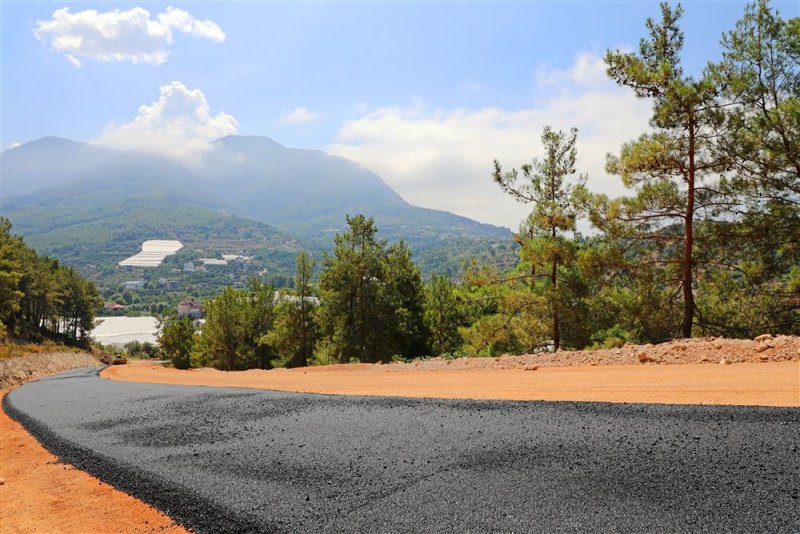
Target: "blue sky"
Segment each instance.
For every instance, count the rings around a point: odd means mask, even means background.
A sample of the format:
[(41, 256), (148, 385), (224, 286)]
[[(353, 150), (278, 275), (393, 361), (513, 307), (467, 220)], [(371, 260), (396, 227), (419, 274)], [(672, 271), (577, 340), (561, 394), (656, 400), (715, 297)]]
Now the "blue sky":
[[(212, 120), (224, 112), (224, 122), (204, 131), (267, 135), (288, 146), (320, 148), (357, 160), (379, 172), (399, 192), (417, 204), (446, 209), (491, 222), (514, 226), (522, 211), (494, 191), (489, 206), (479, 207), (493, 190), (485, 183), (493, 152), (515, 167), (538, 152), (539, 122), (559, 120), (558, 129), (575, 125), (597, 138), (585, 150), (590, 154), (619, 149), (619, 141), (646, 128), (647, 108), (603, 79), (599, 59), (608, 48), (635, 47), (643, 34), (645, 17), (659, 15), (656, 2), (584, 2), (476, 3), (194, 3), (170, 2), (2, 3), (2, 148), (48, 135), (124, 145), (127, 139), (141, 136), (141, 130), (123, 128), (140, 113), (139, 108), (158, 101), (161, 87), (179, 81), (186, 90), (203, 93)], [(67, 7), (71, 15), (93, 8), (100, 13), (144, 7), (155, 21), (171, 5), (199, 21), (212, 21), (224, 35), (224, 42), (211, 30), (173, 31), (172, 42), (163, 46), (168, 55), (161, 64), (112, 59), (101, 61), (76, 54), (78, 68), (54, 44), (55, 31), (37, 37), (37, 21), (51, 21), (54, 11)], [(708, 60), (718, 57), (720, 35), (740, 18), (745, 2), (687, 2), (682, 26), (686, 34), (685, 63), (688, 72), (699, 72)], [(480, 146), (488, 149), (483, 170), (483, 156), (468, 165), (453, 159)], [(773, 2), (785, 17), (799, 15), (798, 2)], [(611, 181), (590, 157), (585, 163), (600, 185)], [(618, 119), (621, 125), (610, 135), (597, 125)], [(464, 129), (486, 131), (492, 138), (464, 137)], [(592, 107), (606, 107), (607, 117), (597, 116)], [(569, 101), (575, 102), (576, 114), (571, 116)]]

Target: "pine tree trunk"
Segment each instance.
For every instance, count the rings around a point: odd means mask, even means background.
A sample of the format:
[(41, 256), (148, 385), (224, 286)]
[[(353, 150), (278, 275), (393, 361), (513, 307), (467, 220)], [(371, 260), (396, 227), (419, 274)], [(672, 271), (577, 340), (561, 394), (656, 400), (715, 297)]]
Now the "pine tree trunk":
[(560, 326), (559, 307), (557, 289), (557, 267), (558, 263), (554, 259), (553, 263), (551, 276), (553, 291), (553, 333), (554, 351), (558, 351), (560, 347)]
[(684, 246), (682, 268), (682, 289), (684, 305), (684, 310), (682, 328), (682, 338), (690, 338), (692, 334), (694, 307), (694, 300), (692, 284), (693, 252), (693, 222), (695, 195), (695, 128), (693, 119), (689, 121), (689, 152), (688, 156), (689, 162), (688, 174), (687, 205), (685, 217)]

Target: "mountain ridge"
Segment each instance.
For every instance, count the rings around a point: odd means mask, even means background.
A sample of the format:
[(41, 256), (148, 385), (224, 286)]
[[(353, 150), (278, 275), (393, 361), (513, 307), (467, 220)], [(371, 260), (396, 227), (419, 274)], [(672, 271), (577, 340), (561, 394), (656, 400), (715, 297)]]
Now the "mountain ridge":
[[(70, 248), (69, 227), (118, 228), (118, 223), (103, 218), (125, 219), (127, 203), (139, 210), (152, 206), (163, 223), (190, 229), (193, 209), (205, 223), (223, 213), (243, 221), (249, 220), (278, 233), (315, 252), (331, 249), (333, 233), (345, 229), (345, 215), (363, 214), (374, 218), (381, 236), (391, 241), (406, 240), (425, 271), (457, 271), (469, 254), (496, 254), (499, 242), (510, 241), (512, 231), (444, 211), (410, 205), (378, 175), (361, 164), (319, 150), (288, 148), (269, 137), (232, 135), (217, 139), (196, 166), (150, 152), (114, 150), (52, 137), (35, 140), (0, 154), (5, 190), (26, 191), (25, 195), (5, 195), (0, 209), (32, 244), (63, 258), (61, 249), (52, 247), (55, 243)], [(40, 181), (26, 170), (38, 166), (43, 170)], [(181, 220), (169, 215), (169, 209), (183, 208)], [(45, 164), (25, 161), (50, 156)], [(142, 223), (141, 213), (134, 218)]]

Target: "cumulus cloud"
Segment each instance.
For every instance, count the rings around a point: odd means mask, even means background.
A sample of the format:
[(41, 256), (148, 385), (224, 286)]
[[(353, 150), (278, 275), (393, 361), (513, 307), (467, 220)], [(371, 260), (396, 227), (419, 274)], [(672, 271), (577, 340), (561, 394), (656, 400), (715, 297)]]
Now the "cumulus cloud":
[(281, 121), (288, 124), (299, 124), (313, 122), (319, 118), (319, 114), (314, 112), (309, 111), (306, 107), (299, 107), (285, 114), (281, 117)]
[(159, 153), (191, 163), (196, 162), (203, 153), (211, 148), (211, 141), (237, 132), (239, 122), (232, 116), (222, 112), (214, 116), (204, 94), (199, 89), (189, 90), (181, 81), (174, 81), (169, 84), (161, 86), (159, 98), (150, 104), (140, 106), (138, 114), (131, 122), (118, 126), (109, 126), (95, 142), (103, 145), (126, 149), (134, 149)]
[(54, 11), (51, 20), (38, 20), (33, 33), (42, 42), (49, 42), (53, 51), (60, 53), (75, 67), (81, 67), (81, 58), (89, 58), (100, 61), (129, 61), (135, 64), (142, 63), (161, 65), (168, 59), (175, 32), (190, 34), (197, 38), (204, 38), (220, 44), (225, 40), (225, 34), (215, 22), (208, 20), (198, 20), (184, 10), (172, 7), (152, 18), (150, 12), (137, 6), (124, 12), (118, 9), (106, 12), (87, 10), (71, 13), (67, 7)]
[(547, 95), (535, 106), (525, 109), (500, 109), (491, 107), (471, 110), (428, 111), (418, 102), (408, 107), (387, 107), (378, 109), (345, 123), (339, 132), (337, 142), (328, 148), (330, 152), (360, 162), (378, 173), (407, 200), (418, 205), (451, 211), (483, 221), (516, 228), (530, 210), (506, 196), (491, 180), (492, 162), (497, 157), (506, 169), (519, 166), (542, 154), (540, 135), (545, 124), (563, 130), (578, 127), (578, 170), (589, 174), (589, 187), (615, 195), (624, 192), (619, 178), (605, 174), (605, 153), (618, 150), (622, 143), (648, 129), (649, 105), (606, 79), (599, 57), (581, 53), (568, 70), (538, 70), (539, 92)]

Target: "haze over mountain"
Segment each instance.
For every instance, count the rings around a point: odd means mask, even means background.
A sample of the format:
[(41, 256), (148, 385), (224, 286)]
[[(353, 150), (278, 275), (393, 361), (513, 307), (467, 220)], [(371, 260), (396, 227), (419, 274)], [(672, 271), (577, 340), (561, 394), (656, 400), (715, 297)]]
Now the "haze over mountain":
[(295, 248), (305, 247), (317, 251), (331, 247), (334, 233), (345, 229), (345, 214), (362, 213), (375, 218), (381, 237), (393, 240), (406, 239), (425, 270), (455, 270), (468, 253), (495, 254), (500, 244), (508, 243), (511, 231), (449, 213), (409, 205), (374, 172), (349, 160), (317, 150), (287, 148), (267, 137), (230, 136), (217, 140), (201, 160), (190, 165), (152, 153), (114, 150), (57, 138), (44, 138), (6, 151), (0, 154), (4, 191), (2, 211), (35, 248), (66, 260), (78, 260), (80, 247), (88, 247), (96, 253), (108, 247), (123, 254), (118, 242), (144, 238), (176, 238), (186, 240), (194, 225), (203, 225), (207, 234), (220, 234), (215, 224), (234, 237), (257, 232), (286, 245), (296, 239)]

